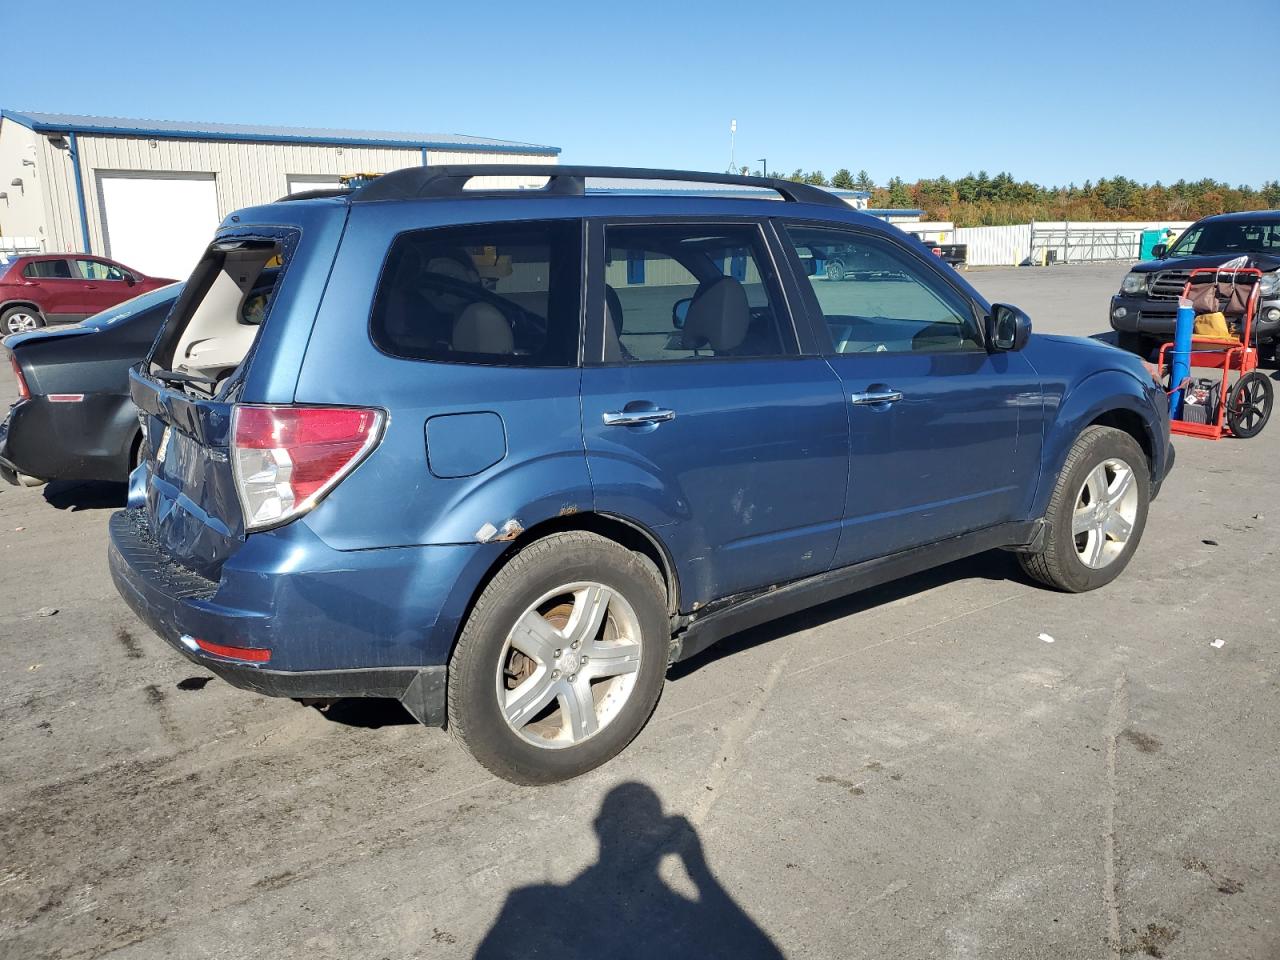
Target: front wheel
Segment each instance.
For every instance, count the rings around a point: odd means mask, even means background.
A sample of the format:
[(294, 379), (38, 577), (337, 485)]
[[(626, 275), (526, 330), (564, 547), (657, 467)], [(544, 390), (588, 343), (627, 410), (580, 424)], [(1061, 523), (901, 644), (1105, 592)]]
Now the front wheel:
[(1108, 584), (1123, 571), (1135, 551), (1144, 529), (1150, 501), (1150, 474), (1147, 458), (1138, 443), (1127, 433), (1110, 427), (1092, 426), (1082, 432), (1069, 453), (1051, 497), (1046, 516), (1048, 526), (1041, 553), (1020, 555), (1021, 566), (1032, 578), (1064, 592), (1084, 592)]
[(483, 590), (465, 626), (449, 664), (448, 721), (453, 737), (494, 775), (519, 784), (543, 784), (567, 780), (590, 770), (618, 754), (640, 731), (657, 703), (667, 668), (670, 634), (664, 585), (652, 561), (605, 538), (582, 530), (549, 535), (516, 554)]
[(826, 279), (839, 282), (843, 280), (845, 276), (845, 269), (843, 263), (839, 261), (829, 261), (826, 265)]

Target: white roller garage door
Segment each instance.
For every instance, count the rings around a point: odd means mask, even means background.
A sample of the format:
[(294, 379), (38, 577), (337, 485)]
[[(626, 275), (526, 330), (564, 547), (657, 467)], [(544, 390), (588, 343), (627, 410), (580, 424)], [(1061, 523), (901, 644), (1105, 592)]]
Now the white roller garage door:
[(186, 279), (212, 237), (219, 223), (215, 181), (212, 175), (196, 174), (169, 176), (114, 174), (99, 173), (99, 184), (108, 257), (153, 276)]

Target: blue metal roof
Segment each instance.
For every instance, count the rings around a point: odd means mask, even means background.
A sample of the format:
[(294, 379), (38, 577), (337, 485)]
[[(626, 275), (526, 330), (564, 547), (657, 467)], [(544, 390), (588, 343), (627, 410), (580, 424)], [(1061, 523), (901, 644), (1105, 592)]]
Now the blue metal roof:
[(561, 152), (558, 147), (464, 135), (263, 126), (256, 125), (137, 119), (63, 114), (23, 112), (0, 108), (0, 116), (42, 133), (70, 133), (165, 138), (410, 148), (545, 155), (554, 156)]

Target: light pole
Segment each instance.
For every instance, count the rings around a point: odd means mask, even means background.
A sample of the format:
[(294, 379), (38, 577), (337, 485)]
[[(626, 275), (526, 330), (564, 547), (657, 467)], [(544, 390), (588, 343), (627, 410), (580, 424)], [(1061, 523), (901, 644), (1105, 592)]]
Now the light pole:
[(731, 119), (730, 128), (730, 173), (736, 173), (735, 158), (735, 148), (736, 130), (737, 126), (736, 119)]
[(762, 175), (767, 178), (768, 175), (767, 162), (767, 158), (761, 158), (758, 162), (762, 163)]

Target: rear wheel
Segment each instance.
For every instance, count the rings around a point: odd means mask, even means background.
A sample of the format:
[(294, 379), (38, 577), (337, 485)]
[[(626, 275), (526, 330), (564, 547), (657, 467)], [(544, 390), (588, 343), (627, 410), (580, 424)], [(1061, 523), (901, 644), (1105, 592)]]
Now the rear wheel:
[(1048, 526), (1042, 552), (1019, 556), (1024, 570), (1036, 580), (1065, 592), (1083, 592), (1101, 587), (1115, 579), (1127, 565), (1140, 540), (1145, 525), (1150, 499), (1150, 479), (1148, 462), (1141, 446), (1127, 433), (1110, 427), (1092, 426), (1083, 431), (1070, 451), (1056, 484), (1046, 514)]
[(1263, 374), (1254, 371), (1239, 379), (1231, 392), (1225, 417), (1234, 437), (1248, 439), (1257, 436), (1266, 425), (1273, 405), (1273, 388), (1270, 379)]
[(0, 314), (0, 326), (6, 334), (20, 333), (37, 329), (46, 325), (39, 311), (33, 308), (24, 306), (17, 306), (9, 309)]
[(454, 738), (493, 774), (515, 783), (540, 784), (566, 780), (586, 772), (615, 756), (635, 737), (654, 709), (665, 678), (670, 636), (665, 589), (653, 562), (603, 537), (579, 530), (550, 535), (516, 554), (486, 586), (467, 621), (449, 665), (448, 723)]

